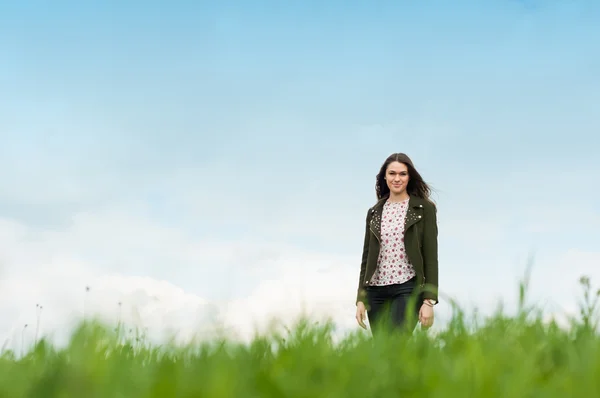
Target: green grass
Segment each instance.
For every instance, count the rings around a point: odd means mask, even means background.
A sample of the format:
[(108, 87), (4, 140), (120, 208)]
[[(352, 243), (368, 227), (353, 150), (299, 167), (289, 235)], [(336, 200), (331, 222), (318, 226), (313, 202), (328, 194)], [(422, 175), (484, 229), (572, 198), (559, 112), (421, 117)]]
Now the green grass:
[(83, 324), (74, 334), (67, 348), (56, 350), (42, 339), (25, 357), (18, 358), (5, 351), (0, 359), (0, 397), (101, 397), (105, 398), (132, 397), (337, 397), (341, 398), (362, 397), (577, 397), (600, 396), (600, 341), (594, 320), (598, 297), (584, 277), (581, 282), (584, 291), (580, 314), (568, 328), (560, 328), (555, 322), (544, 322), (539, 312), (525, 306), (525, 287), (521, 291), (520, 313), (510, 318), (500, 312), (472, 326), (458, 309), (448, 327), (434, 336), (430, 333), (420, 332), (410, 336), (391, 335), (375, 341), (358, 332), (336, 344), (333, 343), (330, 325), (316, 326), (307, 321), (300, 322), (289, 334), (258, 337), (248, 345), (225, 340), (182, 347), (173, 345), (153, 347), (141, 341), (120, 342), (115, 331), (94, 323)]

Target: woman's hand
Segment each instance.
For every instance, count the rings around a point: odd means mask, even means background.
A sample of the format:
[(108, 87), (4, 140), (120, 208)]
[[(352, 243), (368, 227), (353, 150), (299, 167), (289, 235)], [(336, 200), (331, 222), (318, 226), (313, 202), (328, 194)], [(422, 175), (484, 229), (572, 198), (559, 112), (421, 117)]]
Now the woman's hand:
[(431, 327), (433, 323), (434, 315), (433, 306), (430, 304), (424, 302), (421, 307), (419, 313), (419, 320), (422, 326), (422, 327), (427, 328)]
[(367, 328), (365, 323), (364, 322), (366, 318), (366, 308), (363, 302), (358, 302), (357, 304), (356, 315), (356, 319), (360, 327), (361, 327), (366, 330)]

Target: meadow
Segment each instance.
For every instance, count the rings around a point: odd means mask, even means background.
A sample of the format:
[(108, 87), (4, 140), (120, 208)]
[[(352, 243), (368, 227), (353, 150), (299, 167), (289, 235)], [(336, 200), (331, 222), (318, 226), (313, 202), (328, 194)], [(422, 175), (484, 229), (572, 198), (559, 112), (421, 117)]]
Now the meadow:
[(121, 340), (118, 329), (87, 321), (75, 331), (67, 347), (58, 350), (42, 339), (22, 357), (5, 350), (0, 358), (0, 398), (38, 397), (118, 398), (123, 397), (213, 397), (217, 398), (274, 397), (330, 398), (375, 397), (579, 397), (600, 396), (600, 340), (597, 329), (599, 291), (594, 290), (588, 278), (581, 278), (582, 291), (580, 313), (572, 319), (568, 327), (561, 327), (553, 321), (544, 320), (540, 310), (526, 305), (526, 285), (521, 283), (519, 312), (510, 317), (499, 311), (491, 317), (472, 321), (457, 307), (447, 328), (434, 335), (421, 331), (409, 336), (391, 335), (373, 341), (362, 332), (354, 334), (335, 344), (332, 338), (332, 325), (317, 325), (305, 319), (287, 333), (258, 336), (249, 345), (223, 339), (182, 347), (173, 345), (153, 346), (140, 339)]

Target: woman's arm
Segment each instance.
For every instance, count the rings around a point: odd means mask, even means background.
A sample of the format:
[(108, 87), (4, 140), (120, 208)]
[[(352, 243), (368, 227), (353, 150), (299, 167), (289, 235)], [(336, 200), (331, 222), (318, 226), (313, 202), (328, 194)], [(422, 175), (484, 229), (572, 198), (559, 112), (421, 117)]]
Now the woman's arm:
[(366, 268), (366, 264), (368, 255), (369, 245), (369, 234), (370, 232), (369, 227), (369, 223), (370, 219), (371, 209), (369, 209), (366, 219), (365, 231), (364, 236), (364, 241), (362, 255), (359, 277), (357, 293), (356, 304), (361, 301), (364, 303), (366, 296), (366, 290), (361, 286), (365, 276)]
[(424, 299), (430, 299), (438, 301), (438, 237), (437, 214), (437, 210), (434, 204), (428, 203), (424, 208), (424, 232), (423, 249), (422, 247), (424, 264), (425, 284), (423, 295)]

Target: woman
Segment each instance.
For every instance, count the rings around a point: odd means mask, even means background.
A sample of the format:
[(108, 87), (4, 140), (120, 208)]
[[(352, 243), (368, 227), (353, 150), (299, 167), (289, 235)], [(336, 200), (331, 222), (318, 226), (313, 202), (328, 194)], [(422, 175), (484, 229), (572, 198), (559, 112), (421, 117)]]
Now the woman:
[(419, 321), (423, 327), (428, 328), (433, 324), (433, 308), (438, 299), (438, 255), (436, 206), (430, 199), (430, 189), (415, 168), (410, 158), (404, 153), (395, 153), (388, 157), (382, 166), (376, 178), (376, 192), (378, 201), (367, 213), (364, 243), (356, 302), (356, 318), (360, 326), (366, 330), (365, 319), (367, 314), (373, 335), (386, 325), (398, 329), (412, 331)]

